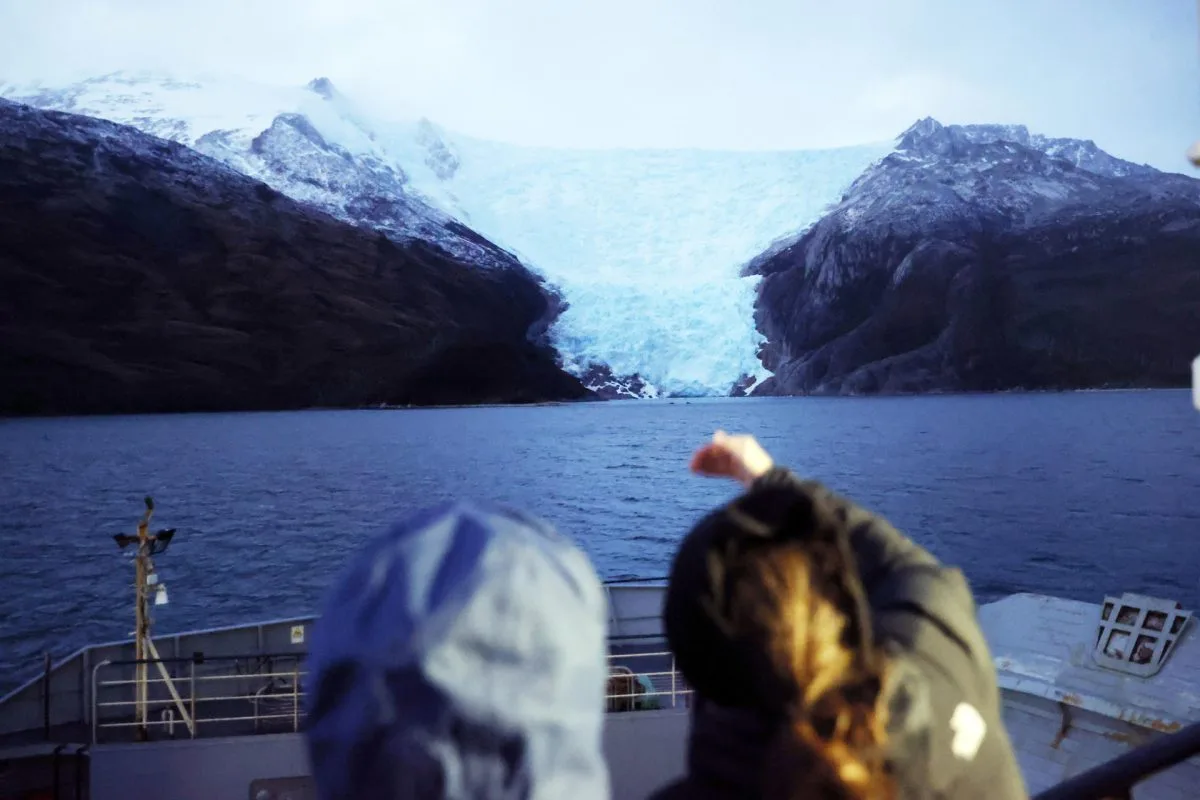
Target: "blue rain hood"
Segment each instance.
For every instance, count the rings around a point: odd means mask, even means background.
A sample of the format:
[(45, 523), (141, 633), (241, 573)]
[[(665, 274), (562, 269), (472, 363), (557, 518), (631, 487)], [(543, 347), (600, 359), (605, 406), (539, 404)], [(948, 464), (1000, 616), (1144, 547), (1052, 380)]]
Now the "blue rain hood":
[(608, 800), (609, 778), (601, 747), (607, 673), (607, 607), (604, 591), (587, 556), (543, 521), (504, 508), (457, 503), (431, 508), (395, 525), (353, 558), (332, 589), (313, 632), (308, 664), (307, 737), (312, 773), (322, 800), (425, 798), (541, 800)]

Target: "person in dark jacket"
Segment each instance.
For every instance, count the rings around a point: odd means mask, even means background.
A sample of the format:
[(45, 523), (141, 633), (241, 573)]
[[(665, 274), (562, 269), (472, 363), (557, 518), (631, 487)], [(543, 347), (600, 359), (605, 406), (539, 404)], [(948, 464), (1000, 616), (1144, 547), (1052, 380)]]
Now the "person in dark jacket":
[(737, 479), (747, 491), (700, 521), (681, 544), (672, 567), (664, 612), (666, 635), (679, 667), (695, 691), (687, 776), (655, 793), (654, 800), (793, 798), (954, 798), (1024, 799), (1028, 796), (1002, 719), (994, 665), (977, 621), (973, 596), (960, 570), (944, 566), (888, 523), (820, 485), (776, 466), (752, 437), (719, 434), (692, 459), (694, 472)]
[(308, 668), (313, 683), (308, 692), (306, 737), (313, 777), (321, 800), (479, 799), (521, 800), (608, 800), (610, 783), (601, 745), (606, 682), (607, 603), (602, 587), (586, 555), (542, 521), (504, 508), (456, 503), (435, 507), (402, 521), (365, 547), (336, 581), (313, 632)]

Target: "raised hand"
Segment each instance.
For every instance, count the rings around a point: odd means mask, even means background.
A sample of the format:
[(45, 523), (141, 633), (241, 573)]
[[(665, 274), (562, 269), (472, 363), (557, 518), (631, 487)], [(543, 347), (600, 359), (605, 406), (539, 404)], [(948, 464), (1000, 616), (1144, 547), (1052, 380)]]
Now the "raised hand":
[(711, 442), (698, 449), (691, 459), (690, 468), (694, 473), (714, 477), (724, 477), (733, 479), (747, 486), (774, 466), (773, 461), (752, 435), (744, 434), (731, 435), (717, 430)]

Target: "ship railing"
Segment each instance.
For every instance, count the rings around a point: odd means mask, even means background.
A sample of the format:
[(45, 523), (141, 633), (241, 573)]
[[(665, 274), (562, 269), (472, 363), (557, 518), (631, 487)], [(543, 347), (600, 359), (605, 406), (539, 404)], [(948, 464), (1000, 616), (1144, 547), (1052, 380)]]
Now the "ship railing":
[(1200, 754), (1200, 723), (1195, 723), (1176, 732), (1163, 735), (1112, 760), (1102, 763), (1036, 795), (1034, 800), (1129, 800), (1135, 786)]
[[(140, 738), (147, 739), (240, 735), (263, 732), (295, 732), (301, 729), (305, 676), (305, 653), (286, 653), (111, 661), (99, 662), (92, 670), (92, 743), (103, 743), (114, 737), (118, 739)], [(139, 665), (146, 665), (144, 712), (139, 718), (138, 680), (135, 673)]]
[[(65, 735), (71, 742), (86, 737), (91, 725), (91, 678), (94, 665), (104, 660), (121, 660), (134, 658), (134, 643), (130, 640), (116, 640), (84, 646), (64, 657), (44, 663), (40, 660), (37, 673), (0, 697), (0, 739), (30, 741), (41, 731), (46, 742)], [(155, 636), (154, 640), (161, 658), (188, 658), (194, 653), (304, 652), (304, 634), (316, 620), (311, 616), (267, 620), (250, 624), (222, 626)]]
[[(46, 742), (64, 737), (71, 741), (86, 739), (92, 724), (93, 703), (91, 678), (94, 666), (104, 660), (126, 660), (134, 657), (134, 643), (130, 640), (117, 640), (84, 646), (64, 657), (39, 662), (37, 671), (9, 691), (0, 693), (0, 740), (13, 741), (31, 741), (40, 734)], [(195, 652), (212, 653), (303, 653), (307, 632), (317, 620), (310, 615), (268, 620), (250, 624), (228, 625), (153, 636), (159, 656), (186, 660)], [(660, 578), (620, 578), (605, 582), (611, 604), (610, 631), (614, 634), (646, 634), (646, 639), (656, 635), (661, 648), (661, 599), (653, 596), (667, 581)], [(647, 591), (616, 591), (625, 588)]]
[[(96, 665), (92, 673), (92, 742), (100, 744), (106, 734), (130, 733), (144, 726), (148, 738), (191, 737), (298, 731), (303, 728), (304, 681), (307, 675), (302, 652), (144, 661), (106, 661)], [(1166, 734), (1111, 761), (1105, 762), (1035, 796), (1035, 800), (1095, 800), (1130, 797), (1135, 785), (1200, 754), (1200, 722), (1174, 733)], [(689, 708), (694, 691), (682, 680), (671, 652), (649, 648), (643, 651), (612, 653), (609, 657), (609, 683), (605, 698), (610, 711)], [(146, 711), (143, 723), (135, 719), (137, 680), (132, 676), (139, 662), (148, 666)]]
[[(693, 691), (678, 670), (673, 653), (663, 649), (613, 653), (609, 655), (609, 674), (606, 695), (606, 709), (610, 712), (677, 709), (690, 707)], [(629, 639), (642, 637), (623, 637)]]
[[(93, 666), (91, 678), (91, 739), (94, 744), (140, 739), (151, 740), (296, 732), (303, 728), (306, 677), (305, 653), (286, 653), (133, 660), (107, 660)], [(693, 692), (677, 669), (672, 653), (664, 650), (650, 649), (634, 652), (610, 653), (606, 708), (614, 712), (689, 708)], [(137, 665), (146, 665), (144, 713), (139, 716)]]

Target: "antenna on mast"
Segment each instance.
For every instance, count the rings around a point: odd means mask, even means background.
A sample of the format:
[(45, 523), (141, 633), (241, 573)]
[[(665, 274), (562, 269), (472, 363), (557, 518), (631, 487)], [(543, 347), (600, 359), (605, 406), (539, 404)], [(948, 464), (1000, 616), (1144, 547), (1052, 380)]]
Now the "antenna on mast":
[(148, 607), (151, 590), (155, 594), (154, 605), (167, 604), (166, 586), (159, 581), (151, 557), (164, 553), (173, 539), (177, 529), (161, 529), (153, 534), (149, 533), (149, 523), (155, 509), (154, 499), (148, 495), (144, 500), (146, 508), (135, 535), (117, 534), (112, 538), (122, 550), (131, 545), (136, 545), (135, 559), (135, 671), (135, 707), (136, 737), (141, 742), (148, 738), (147, 722), (148, 714), (148, 666), (152, 659), (157, 666), (163, 679), (190, 731), (194, 734), (194, 722), (188, 714), (169, 674), (163, 665), (151, 637), (152, 616)]

